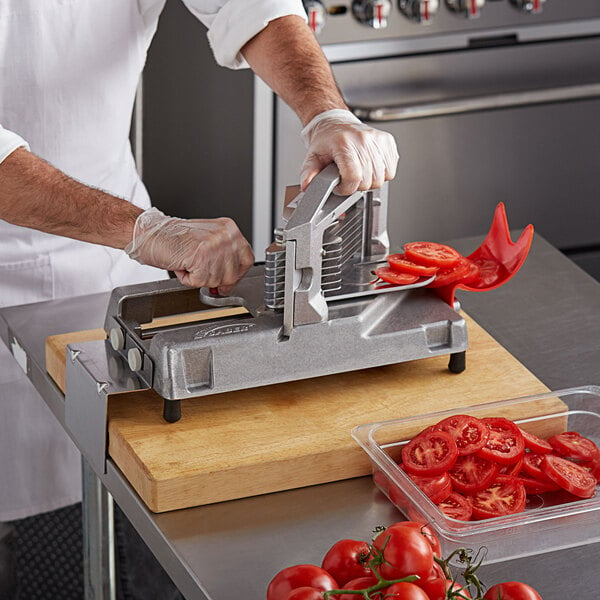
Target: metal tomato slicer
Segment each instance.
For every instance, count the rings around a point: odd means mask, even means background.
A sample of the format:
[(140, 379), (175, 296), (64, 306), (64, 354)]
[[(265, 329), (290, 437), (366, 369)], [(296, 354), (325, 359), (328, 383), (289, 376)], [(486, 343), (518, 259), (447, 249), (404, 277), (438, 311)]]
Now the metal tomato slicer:
[(285, 226), (275, 231), (275, 241), (267, 248), (265, 264), (254, 266), (227, 297), (214, 296), (208, 289), (189, 289), (173, 280), (118, 288), (113, 291), (104, 324), (112, 348), (143, 381), (165, 399), (164, 418), (172, 422), (180, 418), (180, 401), (188, 398), (448, 354), (450, 371), (462, 372), (467, 341), (466, 321), (445, 301), (424, 287), (433, 277), (403, 287), (381, 282), (372, 272), (385, 261), (389, 248), (387, 229), (387, 188), (341, 196), (333, 192), (340, 179), (336, 166), (330, 164), (311, 183), (305, 192), (297, 195), (284, 210)]

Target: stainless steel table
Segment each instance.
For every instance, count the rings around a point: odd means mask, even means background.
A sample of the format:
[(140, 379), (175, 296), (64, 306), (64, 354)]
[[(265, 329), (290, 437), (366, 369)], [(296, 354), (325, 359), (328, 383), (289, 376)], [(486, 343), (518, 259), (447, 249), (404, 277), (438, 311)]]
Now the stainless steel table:
[[(298, 563), (319, 562), (327, 548), (336, 540), (346, 537), (368, 538), (376, 525), (393, 523), (400, 516), (374, 488), (369, 477), (355, 479), (157, 515), (149, 512), (110, 459), (105, 474), (98, 473), (99, 480), (115, 499), (187, 599), (232, 600), (263, 600), (270, 577), (282, 567)], [(502, 288), (485, 294), (463, 293), (459, 298), (464, 309), (552, 390), (587, 384), (600, 384), (600, 285), (542, 239), (535, 237), (530, 256), (519, 274)], [(16, 339), (29, 356), (29, 376), (58, 419), (64, 423), (64, 397), (45, 373), (44, 340), (49, 335), (102, 326), (108, 295), (100, 295), (7, 308), (0, 311), (0, 336), (6, 341)], [(482, 568), (483, 581), (524, 580), (537, 588), (545, 600), (569, 598), (592, 599), (599, 597), (595, 575), (600, 557), (600, 543), (492, 565)], [(479, 244), (479, 237), (453, 242), (457, 248), (467, 254)]]

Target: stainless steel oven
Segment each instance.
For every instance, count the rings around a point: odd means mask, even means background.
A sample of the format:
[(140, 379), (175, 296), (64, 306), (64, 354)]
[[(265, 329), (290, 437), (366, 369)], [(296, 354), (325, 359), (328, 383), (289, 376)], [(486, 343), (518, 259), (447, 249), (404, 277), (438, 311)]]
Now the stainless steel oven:
[[(486, 232), (496, 203), (505, 202), (511, 227), (519, 228), (531, 222), (546, 239), (585, 262), (590, 271), (600, 277), (600, 0), (325, 0), (305, 2), (310, 21), (331, 64), (344, 97), (357, 115), (377, 127), (390, 131), (398, 141), (401, 158), (397, 177), (390, 187), (390, 234), (393, 247), (414, 239), (442, 240)], [(254, 243), (258, 252), (269, 243), (273, 225), (278, 225), (285, 185), (297, 183), (304, 152), (299, 135), (300, 123), (288, 107), (257, 82), (255, 92), (254, 123)], [(259, 218), (272, 205), (273, 224)]]

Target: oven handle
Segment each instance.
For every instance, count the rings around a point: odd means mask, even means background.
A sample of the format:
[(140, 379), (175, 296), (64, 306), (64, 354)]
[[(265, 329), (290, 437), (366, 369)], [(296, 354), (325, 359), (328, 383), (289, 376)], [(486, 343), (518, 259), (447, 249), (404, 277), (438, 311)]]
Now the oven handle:
[(566, 101), (581, 100), (600, 97), (600, 83), (589, 84), (507, 93), (476, 97), (411, 105), (403, 105), (387, 107), (353, 107), (352, 111), (359, 119), (374, 122), (401, 121), (468, 113), (481, 111), (552, 103)]

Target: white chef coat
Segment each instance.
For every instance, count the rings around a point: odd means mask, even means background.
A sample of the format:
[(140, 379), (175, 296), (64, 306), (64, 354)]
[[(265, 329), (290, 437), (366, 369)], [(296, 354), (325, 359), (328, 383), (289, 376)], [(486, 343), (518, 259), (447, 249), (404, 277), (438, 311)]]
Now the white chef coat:
[[(138, 80), (165, 0), (0, 0), (0, 162), (16, 148), (29, 145), (31, 151), (80, 181), (109, 191), (144, 208), (150, 205), (148, 195), (135, 170), (128, 137), (132, 109)], [(0, 521), (17, 519), (66, 506), (80, 500), (80, 455), (6, 349), (0, 342)], [(133, 262), (122, 251), (60, 237), (9, 224), (0, 220), (0, 307), (106, 291), (120, 285), (165, 278), (165, 272)], [(208, 35), (217, 62), (232, 69), (246, 66), (239, 49), (271, 20), (289, 14), (305, 16), (301, 0), (183, 0), (190, 10), (209, 28)]]

